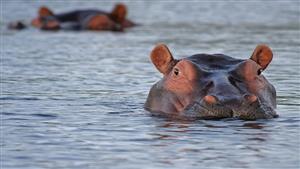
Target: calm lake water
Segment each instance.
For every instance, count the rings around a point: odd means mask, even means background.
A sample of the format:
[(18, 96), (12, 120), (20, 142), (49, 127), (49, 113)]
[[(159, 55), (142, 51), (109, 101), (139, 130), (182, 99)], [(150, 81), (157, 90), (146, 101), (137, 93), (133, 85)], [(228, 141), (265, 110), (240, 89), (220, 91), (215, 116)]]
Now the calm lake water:
[[(46, 5), (56, 12), (82, 8), (97, 8), (111, 11), (114, 1), (52, 1), (2, 0), (0, 27), (1, 31), (1, 168), (21, 168), (25, 169), (44, 168), (88, 168), (115, 169), (218, 168), (300, 168), (300, 88), (300, 63), (299, 59), (300, 49), (300, 1), (252, 1), (227, 2), (220, 1), (182, 2), (164, 1), (135, 1), (125, 2), (129, 9), (129, 18), (143, 25), (122, 33), (100, 32), (75, 32), (69, 31), (45, 32), (30, 28), (21, 32), (6, 30), (6, 24), (11, 21), (23, 19), (28, 22), (35, 16), (39, 6)], [(276, 119), (251, 121), (231, 120), (200, 120), (191, 122), (175, 121), (152, 116), (142, 108), (151, 85), (162, 77), (149, 61), (149, 53), (157, 42), (164, 42), (170, 47), (175, 57), (179, 58), (198, 53), (222, 53), (239, 58), (248, 58), (258, 43), (267, 43), (274, 50), (274, 59), (264, 74), (276, 86), (278, 105), (277, 111), (280, 117)]]

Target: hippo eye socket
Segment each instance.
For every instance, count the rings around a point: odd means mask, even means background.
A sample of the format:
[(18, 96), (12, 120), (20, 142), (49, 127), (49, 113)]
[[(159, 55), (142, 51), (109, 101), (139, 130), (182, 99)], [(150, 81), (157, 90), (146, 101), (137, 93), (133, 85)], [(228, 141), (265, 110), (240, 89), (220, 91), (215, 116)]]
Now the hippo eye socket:
[(177, 76), (179, 73), (179, 69), (178, 68), (174, 68), (174, 74)]
[(263, 70), (261, 67), (259, 70), (258, 68), (257, 74), (260, 75), (262, 75), (260, 74), (264, 71)]

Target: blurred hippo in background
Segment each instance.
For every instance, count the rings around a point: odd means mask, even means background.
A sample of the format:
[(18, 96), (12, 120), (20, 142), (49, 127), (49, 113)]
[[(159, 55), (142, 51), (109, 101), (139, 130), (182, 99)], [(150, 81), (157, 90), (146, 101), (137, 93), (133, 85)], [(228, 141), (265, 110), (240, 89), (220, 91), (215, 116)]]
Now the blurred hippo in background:
[(21, 30), (27, 28), (26, 23), (25, 25), (23, 21), (16, 21), (14, 22), (10, 22), (8, 25), (8, 29), (15, 30)]
[[(124, 4), (118, 3), (110, 13), (99, 10), (94, 9), (76, 10), (68, 12), (55, 14), (48, 8), (44, 6), (38, 10), (38, 17), (33, 19), (31, 22), (31, 25), (37, 28), (44, 30), (101, 30), (120, 31), (124, 31), (124, 29), (138, 25), (127, 19), (127, 8)], [(9, 24), (9, 29), (19, 29), (21, 21), (17, 22), (13, 22)]]
[(132, 27), (136, 25), (136, 24), (126, 18), (127, 14), (127, 7), (123, 4), (120, 3), (115, 5), (114, 9), (109, 13), (99, 10), (94, 9), (78, 10), (58, 14), (54, 14), (49, 8), (45, 7), (41, 7), (38, 13), (38, 17), (32, 20), (32, 25), (38, 28), (45, 30), (71, 29), (72, 30), (105, 30), (118, 31), (122, 31), (126, 28)]
[(278, 116), (275, 111), (276, 105), (276, 93), (275, 89), (262, 74), (272, 60), (273, 55), (271, 49), (265, 45), (258, 45), (249, 59), (244, 60), (240, 59), (236, 59), (222, 54), (197, 54), (181, 59), (174, 59), (170, 51), (166, 45), (162, 44), (158, 44), (151, 53), (151, 60), (159, 72), (163, 74), (163, 78), (155, 84), (151, 88), (147, 99), (144, 108), (156, 115), (161, 115), (174, 118), (187, 119), (210, 119), (235, 118), (247, 120), (266, 119), (274, 118)]

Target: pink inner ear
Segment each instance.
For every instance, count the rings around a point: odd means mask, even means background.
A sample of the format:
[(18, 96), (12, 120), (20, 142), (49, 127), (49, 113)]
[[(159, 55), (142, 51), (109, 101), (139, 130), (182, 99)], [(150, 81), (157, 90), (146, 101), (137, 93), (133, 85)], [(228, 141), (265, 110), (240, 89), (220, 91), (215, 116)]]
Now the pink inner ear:
[(127, 7), (123, 4), (119, 3), (118, 5), (117, 3), (113, 10), (111, 14), (111, 15), (116, 22), (121, 23), (125, 20), (127, 13)]
[(273, 56), (272, 50), (266, 45), (258, 45), (254, 51), (251, 57), (252, 61), (253, 60), (263, 68), (261, 69), (265, 69), (272, 60)]
[(55, 14), (48, 8), (44, 6), (42, 8), (41, 6), (38, 12), (39, 16), (40, 17), (42, 17), (51, 16)]
[(159, 45), (158, 45), (152, 50), (151, 55), (151, 60), (152, 62), (161, 73), (166, 74), (168, 73), (171, 68), (169, 67), (172, 65), (171, 63), (174, 59), (172, 55), (166, 46), (167, 45), (161, 44)]

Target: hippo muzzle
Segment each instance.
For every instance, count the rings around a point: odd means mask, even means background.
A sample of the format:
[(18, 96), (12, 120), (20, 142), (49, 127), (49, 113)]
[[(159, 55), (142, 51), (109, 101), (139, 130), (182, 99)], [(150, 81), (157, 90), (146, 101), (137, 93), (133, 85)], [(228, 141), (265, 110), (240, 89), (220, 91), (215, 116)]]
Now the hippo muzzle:
[(273, 55), (270, 48), (265, 45), (259, 45), (254, 51), (250, 59), (243, 60), (234, 58), (221, 54), (216, 54), (212, 55), (206, 54), (199, 54), (178, 60), (174, 59), (169, 50), (165, 45), (161, 44), (154, 48), (151, 54), (151, 60), (156, 67), (164, 76), (161, 80), (154, 84), (150, 91), (144, 108), (155, 114), (163, 115), (182, 118), (195, 119), (210, 119), (235, 118), (247, 120), (266, 119), (277, 117), (275, 110), (276, 106), (276, 93), (275, 89), (266, 79), (262, 74), (272, 59)]
[(267, 119), (277, 117), (277, 115), (273, 108), (259, 100), (256, 96), (252, 95), (245, 95), (244, 99), (234, 104), (235, 105), (229, 104), (225, 104), (218, 101), (212, 95), (208, 95), (199, 101), (194, 102), (186, 107), (182, 112), (182, 116), (191, 119), (195, 119), (199, 118), (204, 119), (212, 119), (233, 118), (237, 118), (246, 120)]

